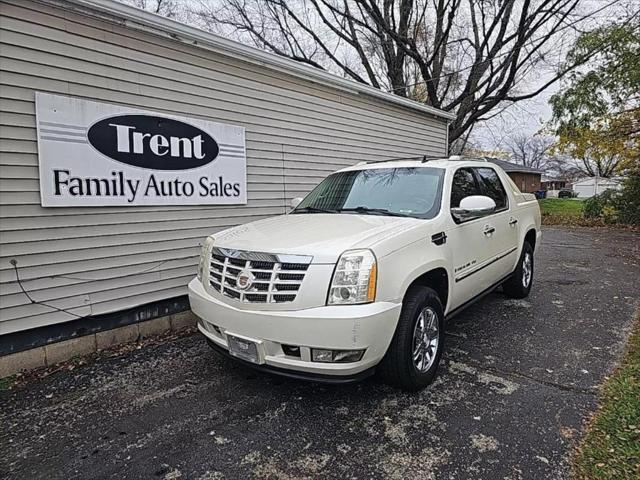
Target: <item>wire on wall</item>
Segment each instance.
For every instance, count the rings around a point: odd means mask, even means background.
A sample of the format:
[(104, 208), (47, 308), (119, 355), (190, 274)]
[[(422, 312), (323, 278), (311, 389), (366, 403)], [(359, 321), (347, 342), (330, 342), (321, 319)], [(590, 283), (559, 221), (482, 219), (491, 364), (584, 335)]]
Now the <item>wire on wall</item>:
[(40, 305), (62, 313), (65, 313), (78, 319), (83, 319), (89, 316), (85, 316), (79, 315), (68, 310), (56, 307), (47, 303), (35, 300), (24, 287), (20, 278), (19, 274), (18, 263), (16, 259), (11, 259), (10, 262), (14, 269), (17, 283), (20, 289), (30, 302), (32, 304)]

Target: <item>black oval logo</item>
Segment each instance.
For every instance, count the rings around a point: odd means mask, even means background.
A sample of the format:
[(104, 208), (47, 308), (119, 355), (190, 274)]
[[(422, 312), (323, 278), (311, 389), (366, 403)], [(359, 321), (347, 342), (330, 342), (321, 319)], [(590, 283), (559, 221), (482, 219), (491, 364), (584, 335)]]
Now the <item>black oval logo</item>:
[(183, 170), (201, 167), (211, 162), (218, 156), (219, 148), (217, 143), (210, 135), (196, 127), (174, 119), (148, 115), (118, 115), (101, 120), (92, 125), (88, 131), (88, 140), (95, 149), (112, 159), (132, 166), (157, 170)]

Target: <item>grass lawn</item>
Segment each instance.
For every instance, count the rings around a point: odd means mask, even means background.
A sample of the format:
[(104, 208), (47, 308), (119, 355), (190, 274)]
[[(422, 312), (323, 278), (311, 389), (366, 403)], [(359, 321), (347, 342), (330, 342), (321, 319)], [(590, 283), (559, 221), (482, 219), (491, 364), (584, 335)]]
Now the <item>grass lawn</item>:
[(584, 200), (572, 199), (547, 198), (538, 200), (541, 211), (543, 225), (587, 226), (603, 226), (601, 219), (585, 219), (582, 214), (583, 210)]
[(628, 344), (626, 353), (620, 366), (602, 387), (600, 395), (600, 406), (589, 424), (586, 434), (574, 458), (574, 469), (575, 477), (580, 480), (603, 479), (609, 480), (640, 479), (640, 315), (637, 316), (633, 333)]
[(548, 198), (546, 199), (540, 199), (539, 203), (542, 215), (552, 215), (575, 216), (582, 216), (583, 200), (571, 199)]

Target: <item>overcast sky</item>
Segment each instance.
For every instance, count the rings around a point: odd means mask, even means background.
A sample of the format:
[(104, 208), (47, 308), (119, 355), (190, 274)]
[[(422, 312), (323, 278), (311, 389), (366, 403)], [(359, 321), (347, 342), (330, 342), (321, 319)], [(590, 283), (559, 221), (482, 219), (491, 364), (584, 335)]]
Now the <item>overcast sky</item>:
[(504, 148), (504, 138), (520, 133), (531, 135), (538, 133), (551, 118), (551, 109), (547, 101), (559, 88), (559, 84), (554, 84), (533, 99), (520, 102), (512, 106), (495, 118), (487, 122), (478, 125), (471, 134), (471, 141), (486, 149)]
[[(536, 97), (527, 101), (523, 101), (511, 106), (490, 120), (476, 125), (470, 137), (473, 144), (485, 149), (499, 149), (504, 148), (504, 140), (515, 134), (522, 134), (533, 135), (541, 130), (551, 118), (551, 109), (548, 103), (549, 98), (562, 87), (562, 83), (558, 82), (552, 85)], [(522, 91), (531, 91), (543, 84), (550, 79), (555, 66), (550, 65), (548, 70), (538, 67), (523, 80)], [(164, 7), (170, 6), (181, 20), (186, 20), (183, 14), (185, 4), (193, 7), (224, 4), (224, 0), (176, 0), (172, 2), (165, 0)], [(616, 15), (615, 11), (608, 9), (595, 17), (580, 23), (580, 28), (587, 29), (605, 21), (611, 21)], [(596, 12), (609, 5), (615, 0), (583, 0), (582, 11)], [(136, 5), (151, 11), (155, 9), (157, 0), (119, 0), (125, 3)], [(640, 0), (619, 0), (624, 5), (619, 8), (625, 9), (632, 8), (633, 4), (640, 5)], [(564, 44), (561, 50), (565, 51), (567, 44), (567, 37), (564, 33), (564, 38), (559, 41), (558, 45)]]
[[(562, 89), (566, 85), (566, 81), (560, 80), (549, 87), (533, 99), (520, 102), (512, 106), (492, 120), (476, 126), (470, 138), (473, 142), (486, 149), (504, 148), (504, 139), (514, 134), (521, 133), (533, 135), (541, 131), (551, 119), (552, 113), (551, 108), (548, 102), (551, 96)], [(583, 0), (582, 8), (584, 12), (597, 12), (593, 17), (580, 23), (579, 26), (582, 31), (587, 31), (599, 25), (615, 22), (624, 17), (630, 12), (636, 12), (640, 7), (640, 0), (605, 0)], [(537, 78), (530, 75), (528, 79), (529, 86), (542, 85), (550, 79), (553, 70), (551, 66), (548, 71), (536, 71)], [(588, 69), (589, 65), (583, 68)]]

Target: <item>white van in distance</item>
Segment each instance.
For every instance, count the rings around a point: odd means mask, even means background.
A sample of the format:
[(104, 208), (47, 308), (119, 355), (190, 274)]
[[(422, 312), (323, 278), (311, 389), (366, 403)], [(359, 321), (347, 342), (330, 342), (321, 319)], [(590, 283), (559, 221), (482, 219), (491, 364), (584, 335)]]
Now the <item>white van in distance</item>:
[(540, 210), (533, 194), (523, 194), (501, 169), (490, 162), (452, 157), (448, 159), (409, 159), (359, 164), (329, 175), (303, 201), (295, 200), (291, 213), (230, 228), (207, 238), (203, 244), (197, 278), (189, 283), (189, 296), (192, 310), (200, 319), (198, 327), (214, 349), (263, 370), (290, 376), (335, 383), (359, 380), (377, 371), (389, 383), (408, 390), (422, 389), (434, 379), (443, 348), (445, 321), (477, 299), (500, 285), (510, 297), (525, 298), (531, 289), (534, 269), (534, 251), (540, 238)]

